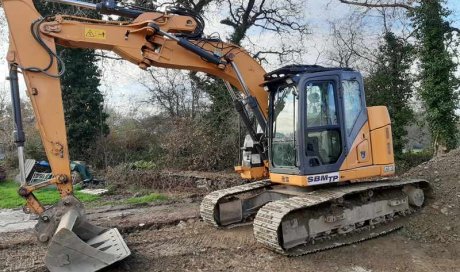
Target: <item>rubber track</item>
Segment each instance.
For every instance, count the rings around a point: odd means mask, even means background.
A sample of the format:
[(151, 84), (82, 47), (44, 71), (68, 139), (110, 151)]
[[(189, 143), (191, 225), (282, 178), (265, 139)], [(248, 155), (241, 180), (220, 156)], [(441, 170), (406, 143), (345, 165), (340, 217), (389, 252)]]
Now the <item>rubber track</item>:
[(312, 253), (336, 247), (354, 243), (380, 236), (384, 234), (395, 230), (401, 228), (401, 225), (389, 224), (383, 225), (390, 227), (385, 227), (379, 232), (377, 229), (371, 232), (365, 237), (355, 239), (352, 237), (346, 239), (350, 240), (342, 242), (332, 239), (332, 243), (327, 243), (322, 247), (314, 246), (312, 243), (310, 246), (306, 245), (303, 249), (299, 250), (297, 246), (291, 250), (287, 250), (283, 249), (279, 242), (278, 230), (285, 215), (300, 209), (307, 209), (322, 203), (328, 202), (342, 197), (349, 194), (362, 192), (371, 189), (384, 189), (403, 186), (410, 184), (417, 184), (428, 185), (428, 182), (424, 180), (405, 180), (403, 181), (383, 181), (350, 185), (314, 191), (304, 196), (291, 198), (268, 203), (259, 210), (254, 221), (254, 235), (257, 241), (261, 243), (265, 246), (273, 250), (282, 254), (295, 256)]
[(205, 222), (209, 223), (217, 227), (220, 227), (214, 216), (217, 205), (222, 198), (255, 190), (270, 186), (272, 183), (268, 180), (263, 180), (233, 187), (221, 190), (215, 191), (205, 196), (201, 203), (200, 208), (200, 212), (201, 216)]

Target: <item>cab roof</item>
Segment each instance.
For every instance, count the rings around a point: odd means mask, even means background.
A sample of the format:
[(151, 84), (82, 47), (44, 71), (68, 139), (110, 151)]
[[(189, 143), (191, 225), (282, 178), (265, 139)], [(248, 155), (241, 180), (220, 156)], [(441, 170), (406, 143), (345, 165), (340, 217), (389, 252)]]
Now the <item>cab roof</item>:
[(269, 87), (280, 84), (281, 82), (285, 82), (286, 79), (300, 74), (313, 73), (318, 73), (328, 71), (348, 71), (352, 72), (356, 70), (351, 68), (337, 67), (326, 67), (318, 65), (288, 65), (275, 70), (264, 75), (265, 81), (263, 85)]

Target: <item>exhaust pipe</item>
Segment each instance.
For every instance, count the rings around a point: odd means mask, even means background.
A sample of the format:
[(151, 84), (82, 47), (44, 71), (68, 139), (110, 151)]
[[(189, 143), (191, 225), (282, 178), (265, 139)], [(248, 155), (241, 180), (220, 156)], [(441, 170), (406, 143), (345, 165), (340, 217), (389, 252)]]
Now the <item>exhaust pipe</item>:
[(40, 241), (45, 243), (49, 241), (48, 246), (48, 250), (45, 257), (45, 266), (52, 272), (97, 271), (125, 258), (131, 254), (129, 249), (118, 230), (115, 228), (109, 229), (96, 226), (91, 224), (86, 220), (83, 206), (74, 196), (68, 196), (60, 201), (57, 205), (46, 211), (40, 215), (39, 221), (35, 227), (36, 233)]

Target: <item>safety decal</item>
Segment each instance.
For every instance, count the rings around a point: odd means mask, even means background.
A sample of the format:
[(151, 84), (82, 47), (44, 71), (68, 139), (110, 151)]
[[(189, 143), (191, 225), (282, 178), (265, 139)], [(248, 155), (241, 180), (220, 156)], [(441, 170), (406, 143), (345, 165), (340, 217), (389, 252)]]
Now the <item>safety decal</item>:
[(85, 34), (84, 32), (85, 39), (93, 39), (106, 40), (107, 36), (106, 31), (102, 29), (86, 28), (85, 29)]

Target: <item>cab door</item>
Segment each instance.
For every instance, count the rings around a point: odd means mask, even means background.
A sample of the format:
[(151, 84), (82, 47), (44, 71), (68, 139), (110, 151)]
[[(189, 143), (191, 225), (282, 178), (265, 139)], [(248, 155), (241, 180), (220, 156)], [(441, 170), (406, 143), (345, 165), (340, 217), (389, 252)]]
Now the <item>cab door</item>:
[(342, 110), (342, 104), (340, 92), (341, 88), (341, 72), (334, 70), (325, 72), (304, 75), (300, 81), (299, 88), (301, 107), (299, 119), (301, 126), (299, 140), (301, 155), (301, 173), (304, 175), (309, 175), (338, 172), (343, 162), (346, 145), (346, 140), (344, 130), (344, 124)]
[(368, 117), (365, 99), (362, 76), (357, 72), (347, 72), (342, 74), (341, 79), (341, 83), (342, 87), (341, 92), (344, 121), (344, 130), (346, 141), (346, 158), (340, 170), (344, 170), (373, 165), (372, 155), (370, 133), (368, 121)]

